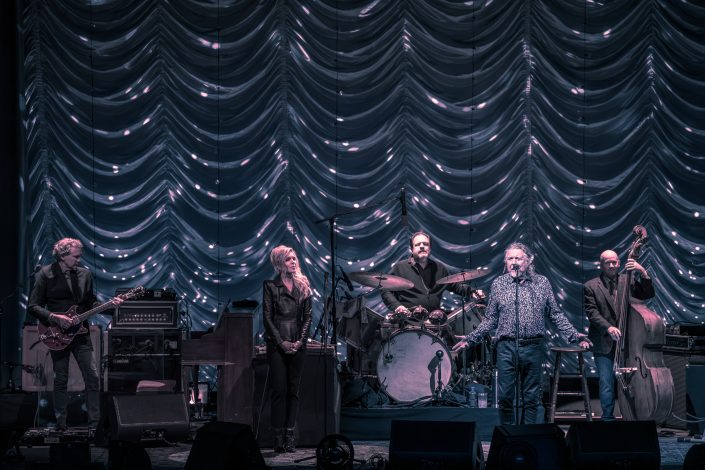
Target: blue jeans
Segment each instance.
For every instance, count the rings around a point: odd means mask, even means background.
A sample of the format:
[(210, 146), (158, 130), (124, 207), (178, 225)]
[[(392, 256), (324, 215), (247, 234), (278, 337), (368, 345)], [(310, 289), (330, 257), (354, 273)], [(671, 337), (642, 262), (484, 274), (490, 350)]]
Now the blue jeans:
[[(521, 386), (521, 394), (523, 398), (523, 411), (520, 424), (536, 424), (537, 409), (541, 402), (542, 394), (541, 380), (542, 366), (544, 355), (544, 341), (536, 343), (520, 346), (518, 351), (519, 375)], [(514, 408), (516, 376), (515, 362), (517, 357), (515, 343), (513, 339), (498, 341), (496, 350), (497, 356), (498, 384), (499, 407), (502, 413), (502, 424), (509, 424), (514, 423)]]
[(599, 378), (599, 398), (602, 410), (602, 421), (614, 420), (615, 385), (615, 378), (613, 368), (613, 358), (612, 354), (608, 355), (602, 355), (594, 354), (594, 358)]

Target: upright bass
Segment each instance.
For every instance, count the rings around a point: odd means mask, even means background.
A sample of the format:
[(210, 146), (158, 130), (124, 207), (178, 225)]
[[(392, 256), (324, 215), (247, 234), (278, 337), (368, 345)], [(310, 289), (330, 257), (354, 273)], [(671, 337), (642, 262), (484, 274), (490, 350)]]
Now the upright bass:
[[(665, 365), (661, 348), (665, 343), (665, 326), (661, 317), (640, 302), (630, 302), (631, 271), (626, 271), (626, 282), (618, 284), (617, 312), (618, 327), (622, 333), (615, 352), (614, 371), (617, 382), (617, 392), (619, 405), (623, 418), (627, 420), (652, 420), (658, 423), (665, 422), (671, 415), (674, 397), (674, 386), (671, 371)], [(648, 239), (645, 227), (637, 225), (633, 230), (635, 238), (630, 248), (628, 257), (637, 260), (641, 253), (641, 249)]]

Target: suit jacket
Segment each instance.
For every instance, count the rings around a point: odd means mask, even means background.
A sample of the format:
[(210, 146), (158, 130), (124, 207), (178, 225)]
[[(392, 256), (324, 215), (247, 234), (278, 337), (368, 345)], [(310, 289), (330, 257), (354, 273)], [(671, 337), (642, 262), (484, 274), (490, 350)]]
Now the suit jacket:
[(27, 312), (46, 325), (50, 324), (48, 318), (51, 313), (62, 313), (68, 310), (72, 305), (79, 305), (79, 313), (89, 309), (96, 305), (96, 298), (94, 293), (92, 276), (89, 270), (81, 267), (76, 267), (79, 289), (79, 301), (75, 302), (69, 283), (60, 268), (58, 262), (44, 266), (36, 273), (34, 286), (28, 300)]
[[(610, 326), (617, 326), (615, 299), (610, 294), (607, 279), (601, 275), (588, 281), (584, 286), (584, 306), (585, 312), (590, 322), (588, 336), (593, 344), (593, 354), (606, 355), (611, 354), (614, 342), (607, 332)], [(633, 275), (633, 281), (630, 287), (630, 302), (634, 299), (644, 300), (654, 297), (655, 293), (651, 278), (642, 278), (635, 280)], [(618, 276), (617, 291), (619, 296), (625, 290), (626, 276), (622, 274)]]

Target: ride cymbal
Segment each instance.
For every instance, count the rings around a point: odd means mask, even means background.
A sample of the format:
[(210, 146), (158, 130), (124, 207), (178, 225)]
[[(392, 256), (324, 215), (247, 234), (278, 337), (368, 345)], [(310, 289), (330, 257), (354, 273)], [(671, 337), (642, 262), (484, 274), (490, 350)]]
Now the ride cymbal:
[(383, 273), (367, 272), (352, 272), (348, 274), (349, 278), (358, 283), (365, 286), (377, 288), (382, 288), (390, 290), (401, 290), (413, 288), (413, 282), (401, 277)]

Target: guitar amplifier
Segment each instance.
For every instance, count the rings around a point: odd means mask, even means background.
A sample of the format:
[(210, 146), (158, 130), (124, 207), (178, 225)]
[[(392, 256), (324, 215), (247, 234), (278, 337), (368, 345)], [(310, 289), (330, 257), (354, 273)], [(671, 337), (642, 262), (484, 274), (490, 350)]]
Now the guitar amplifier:
[(176, 300), (129, 300), (124, 302), (117, 308), (113, 317), (111, 328), (153, 328), (157, 327), (166, 328), (176, 328), (178, 325), (178, 312)]
[(177, 329), (143, 329), (139, 330), (111, 329), (108, 333), (106, 345), (108, 359), (104, 387), (106, 391), (121, 393), (135, 393), (140, 381), (165, 381), (174, 383), (174, 389), (169, 391), (181, 391), (181, 347), (183, 332)]
[(696, 354), (701, 354), (705, 353), (705, 336), (692, 336), (686, 335), (666, 334), (666, 339), (663, 351), (691, 353)]

